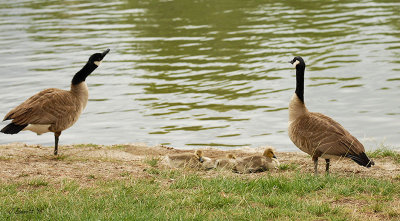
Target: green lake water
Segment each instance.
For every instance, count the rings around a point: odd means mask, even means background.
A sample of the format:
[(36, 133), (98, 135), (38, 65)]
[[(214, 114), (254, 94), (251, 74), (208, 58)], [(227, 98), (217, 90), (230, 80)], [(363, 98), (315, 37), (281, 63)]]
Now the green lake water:
[[(60, 144), (86, 143), (109, 144), (130, 143), (165, 144), (179, 148), (212, 147), (228, 149), (246, 146), (254, 147), (270, 145), (281, 151), (297, 151), (287, 136), (288, 104), (295, 87), (295, 71), (288, 62), (295, 56), (301, 56), (306, 60), (305, 101), (310, 111), (321, 112), (338, 121), (371, 150), (381, 142), (398, 146), (400, 142), (400, 0), (277, 1), (261, 0), (188, 0), (104, 1), (14, 0), (0, 2), (0, 114), (5, 115), (9, 110), (40, 90), (51, 87), (68, 89), (73, 75), (82, 67), (91, 54), (110, 48), (110, 52), (102, 64), (87, 80), (90, 96), (87, 107), (76, 124), (61, 135)], [(53, 145), (53, 134), (37, 136), (29, 131), (13, 136), (1, 134), (0, 143), (20, 142)]]

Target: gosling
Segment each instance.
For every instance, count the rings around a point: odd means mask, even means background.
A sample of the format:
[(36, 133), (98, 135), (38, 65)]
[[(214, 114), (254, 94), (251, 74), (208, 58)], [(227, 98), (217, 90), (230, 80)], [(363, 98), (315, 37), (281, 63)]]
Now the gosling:
[(272, 148), (267, 148), (264, 152), (262, 156), (258, 155), (247, 157), (239, 160), (238, 159), (236, 164), (233, 168), (233, 171), (237, 173), (254, 173), (267, 171), (267, 170), (276, 168), (279, 166), (279, 162), (276, 157)]
[(230, 153), (226, 155), (226, 158), (222, 159), (220, 159), (216, 160), (215, 167), (215, 168), (220, 169), (224, 169), (231, 170), (235, 167), (236, 163), (236, 158), (237, 158), (234, 154)]
[(203, 156), (203, 151), (201, 150), (197, 150), (192, 154), (180, 154), (170, 155), (166, 156), (165, 161), (165, 162), (169, 167), (174, 168), (192, 168), (207, 169), (211, 169), (214, 167), (211, 159)]

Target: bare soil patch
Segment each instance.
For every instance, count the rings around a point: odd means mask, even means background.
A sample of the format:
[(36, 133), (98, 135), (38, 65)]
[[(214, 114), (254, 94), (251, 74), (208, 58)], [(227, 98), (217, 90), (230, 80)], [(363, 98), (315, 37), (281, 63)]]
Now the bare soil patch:
[[(46, 147), (38, 145), (30, 145), (18, 143), (0, 145), (0, 180), (3, 182), (16, 182), (25, 180), (27, 178), (42, 178), (50, 181), (59, 181), (66, 178), (76, 180), (82, 184), (89, 184), (98, 179), (112, 180), (113, 179), (124, 179), (128, 176), (142, 178), (151, 177), (146, 170), (153, 167), (147, 162), (154, 158), (158, 159), (169, 154), (186, 153), (194, 152), (194, 150), (183, 150), (165, 146), (149, 146), (142, 144), (133, 144), (106, 146), (86, 144), (84, 145), (66, 145), (59, 148), (60, 156), (52, 156), (53, 147)], [(331, 160), (331, 174), (337, 174), (345, 176), (375, 177), (389, 179), (400, 179), (400, 169), (399, 164), (387, 157), (374, 159), (376, 165), (371, 168), (365, 168), (348, 159), (341, 159)], [(245, 176), (252, 177), (265, 176), (267, 173), (274, 174), (313, 173), (313, 164), (311, 159), (307, 154), (299, 152), (280, 152), (277, 149), (276, 154), (281, 164), (291, 164), (296, 169), (280, 170), (273, 170), (261, 173), (253, 174), (234, 174), (228, 171), (223, 171), (213, 170), (201, 172), (199, 173), (205, 176), (214, 176), (222, 173), (237, 176)], [(226, 151), (212, 148), (203, 148), (205, 156), (215, 159), (224, 157), (227, 153), (233, 153), (239, 157), (244, 157), (256, 154), (261, 154), (266, 147), (260, 147), (258, 148), (244, 148)], [(325, 160), (320, 160), (319, 169), (322, 174), (324, 173), (325, 164)], [(160, 163), (155, 167), (161, 167)]]

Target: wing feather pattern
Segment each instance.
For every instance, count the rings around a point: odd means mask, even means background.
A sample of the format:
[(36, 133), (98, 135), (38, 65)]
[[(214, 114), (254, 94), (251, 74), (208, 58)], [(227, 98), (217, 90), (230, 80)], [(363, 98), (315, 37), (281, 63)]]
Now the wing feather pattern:
[(61, 131), (72, 125), (78, 118), (82, 110), (80, 103), (77, 97), (72, 94), (71, 92), (54, 88), (50, 88), (42, 91), (34, 95), (18, 106), (13, 109), (5, 116), (4, 120), (12, 119), (12, 123), (19, 125), (32, 124), (51, 124), (54, 131)]
[(309, 112), (307, 115), (300, 117), (294, 121), (290, 132), (292, 141), (301, 149), (312, 156), (315, 154), (320, 155), (326, 154), (339, 156), (358, 155), (364, 151), (363, 145), (353, 136), (337, 122), (327, 116), (320, 113)]

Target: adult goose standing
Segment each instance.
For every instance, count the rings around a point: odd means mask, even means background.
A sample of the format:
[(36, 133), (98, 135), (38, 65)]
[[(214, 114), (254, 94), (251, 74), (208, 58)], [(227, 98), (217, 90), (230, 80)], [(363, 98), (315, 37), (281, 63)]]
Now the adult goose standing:
[(360, 142), (338, 123), (329, 117), (319, 113), (313, 112), (309, 112), (304, 103), (304, 73), (306, 65), (304, 61), (301, 57), (297, 56), (290, 62), (296, 70), (296, 88), (295, 93), (292, 98), (289, 105), (289, 121), (288, 134), (293, 143), (301, 150), (312, 156), (312, 159), (314, 163), (314, 173), (318, 174), (317, 168), (319, 156), (326, 159), (326, 173), (329, 174), (330, 159), (334, 157), (346, 157), (352, 159), (361, 166), (370, 167), (375, 163), (366, 156), (364, 147)]
[(81, 70), (76, 73), (73, 77), (70, 90), (64, 90), (53, 88), (46, 89), (34, 95), (18, 106), (13, 109), (4, 117), (3, 121), (8, 120), (13, 120), (9, 124), (2, 129), (1, 132), (7, 134), (15, 134), (23, 130), (30, 130), (40, 135), (47, 132), (53, 132), (55, 137), (55, 144), (54, 155), (58, 155), (58, 141), (62, 131), (70, 127), (76, 122), (87, 103), (88, 99), (88, 88), (85, 82), (86, 78), (98, 67), (110, 49), (106, 49), (103, 53), (96, 53), (90, 56), (88, 61)]

